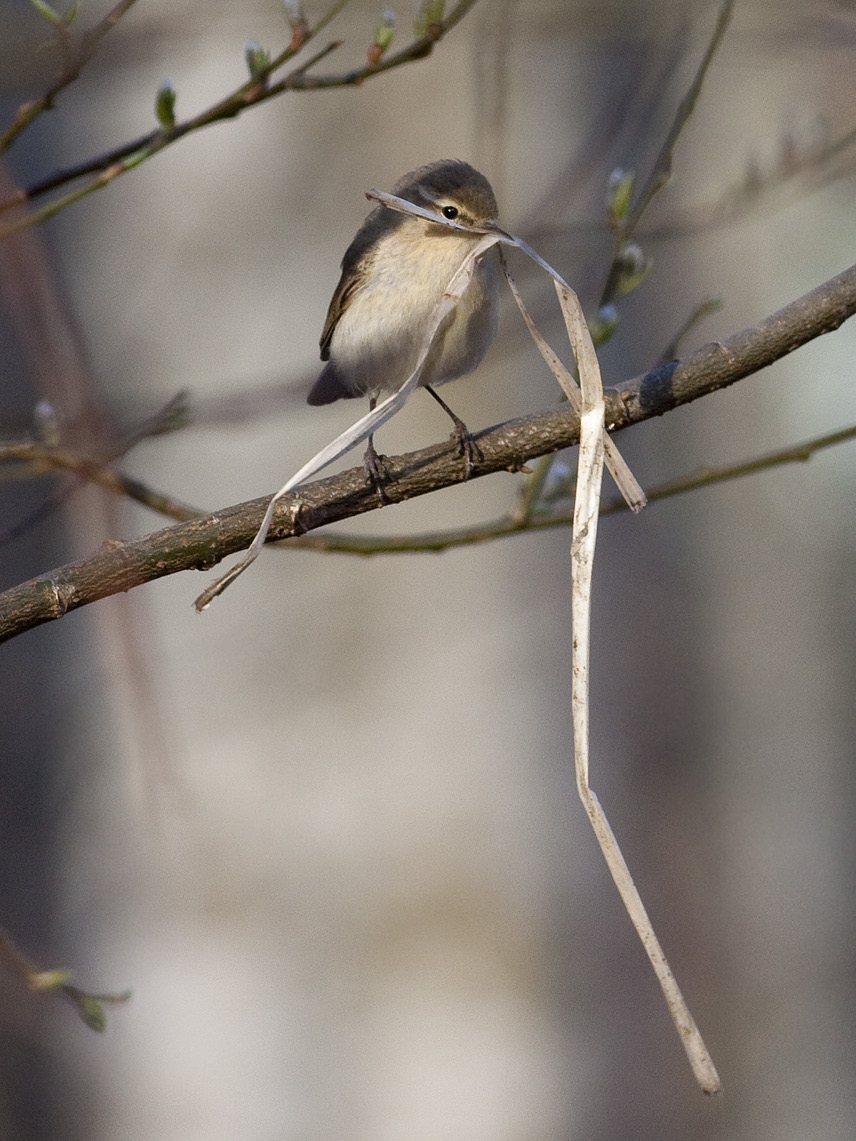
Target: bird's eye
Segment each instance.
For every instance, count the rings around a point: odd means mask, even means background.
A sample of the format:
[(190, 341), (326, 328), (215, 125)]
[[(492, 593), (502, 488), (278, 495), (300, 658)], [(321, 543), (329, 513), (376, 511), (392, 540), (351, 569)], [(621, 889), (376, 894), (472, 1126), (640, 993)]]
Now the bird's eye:
[(442, 213), (445, 218), (452, 220), (458, 217), (459, 211), (457, 207), (450, 205), (442, 207)]

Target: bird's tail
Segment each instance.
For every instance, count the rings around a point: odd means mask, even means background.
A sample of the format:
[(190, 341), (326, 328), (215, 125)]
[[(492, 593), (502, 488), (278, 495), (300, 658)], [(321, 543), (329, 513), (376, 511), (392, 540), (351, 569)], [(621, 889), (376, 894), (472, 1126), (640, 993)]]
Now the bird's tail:
[(331, 360), (324, 368), (309, 392), (307, 399), (308, 404), (316, 406), (328, 404), (342, 398), (352, 398), (362, 394), (351, 390)]

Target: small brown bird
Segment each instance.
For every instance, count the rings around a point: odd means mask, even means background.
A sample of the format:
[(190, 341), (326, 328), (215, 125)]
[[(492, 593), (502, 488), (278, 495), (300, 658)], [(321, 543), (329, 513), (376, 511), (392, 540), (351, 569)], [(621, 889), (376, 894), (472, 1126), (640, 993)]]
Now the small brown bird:
[[(341, 278), (332, 298), (320, 342), (322, 360), (328, 362), (307, 396), (311, 406), (368, 394), (373, 409), (379, 396), (394, 393), (415, 369), (435, 308), (456, 271), (485, 230), (498, 229), (496, 200), (488, 180), (465, 161), (440, 160), (404, 175), (391, 190), (393, 194), (450, 220), (480, 228), (481, 233), (458, 230), (379, 205), (369, 214), (343, 257)], [(452, 418), (462, 456), (466, 457), (468, 474), (480, 454), (466, 427), (433, 389), (476, 369), (494, 338), (498, 321), (498, 275), (495, 250), (489, 250), (480, 262), (462, 298), (437, 331), (419, 381)], [(381, 485), (387, 475), (370, 438), (365, 457), (366, 470), (382, 502), (386, 501)]]

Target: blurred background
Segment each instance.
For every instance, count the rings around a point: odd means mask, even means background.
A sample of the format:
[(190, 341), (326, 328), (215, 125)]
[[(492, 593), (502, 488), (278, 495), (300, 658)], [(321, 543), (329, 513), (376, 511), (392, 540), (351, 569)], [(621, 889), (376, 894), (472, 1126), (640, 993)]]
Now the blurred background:
[[(657, 986), (575, 797), (569, 709), (569, 532), (542, 532), (443, 554), (367, 558), (272, 549), (202, 618), (191, 603), (212, 574), (175, 576), (73, 613), (5, 645), (0, 653), (0, 925), (39, 966), (68, 966), (86, 990), (134, 992), (98, 1036), (56, 997), (28, 995), (13, 974), (0, 975), (0, 1135), (12, 1141), (79, 1138), (132, 1141), (612, 1141), (850, 1139), (856, 1126), (853, 882), (856, 460), (847, 444), (796, 465), (603, 520), (595, 576), (592, 778), (726, 1088), (714, 1101), (698, 1093)], [(610, 259), (604, 188), (614, 167), (647, 173), (715, 26), (713, 4), (481, 0), (428, 58), (349, 89), (291, 93), (192, 136), (0, 251), (3, 438), (30, 435), (37, 403), (47, 399), (79, 448), (117, 436), (187, 389), (191, 426), (136, 446), (121, 469), (206, 510), (268, 493), (365, 410), (359, 402), (309, 409), (304, 396), (319, 369), (317, 341), (344, 251), (368, 209), (363, 193), (437, 157), (464, 157), (492, 179), (506, 227), (532, 241), (595, 311)], [(607, 384), (651, 366), (702, 300), (723, 301), (682, 343), (682, 351), (750, 325), (856, 261), (853, 151), (824, 152), (856, 125), (856, 6), (849, 0), (769, 4), (742, 2), (676, 152), (674, 179), (645, 218), (638, 239), (654, 266), (641, 288), (619, 303), (617, 333), (600, 354)], [(183, 119), (244, 82), (246, 39), (278, 52), (291, 38), (281, 3), (139, 0), (76, 82), (11, 150), (4, 180), (27, 184), (152, 129), (155, 89), (170, 77)], [(854, 322), (763, 373), (620, 437), (620, 446), (643, 485), (759, 454), (856, 421)], [(68, 480), (7, 469), (0, 490), (0, 579), (4, 587), (169, 521)], [(509, 303), (498, 340), (478, 374), (443, 391), (472, 429), (555, 405), (559, 392)], [(368, 515), (347, 531), (406, 534), (494, 517), (514, 506), (523, 478), (508, 473)], [(2, 4), (2, 122), (49, 84), (48, 23), (23, 0)], [(361, 65), (378, 21), (378, 6), (353, 0), (310, 48), (345, 41), (317, 70), (327, 75)], [(444, 414), (419, 392), (376, 440), (389, 455), (447, 438)], [(561, 343), (552, 289), (521, 263), (516, 276), (544, 331)], [(411, 5), (397, 9), (397, 49), (410, 41)], [(108, 9), (93, 0), (77, 16), (85, 28)]]

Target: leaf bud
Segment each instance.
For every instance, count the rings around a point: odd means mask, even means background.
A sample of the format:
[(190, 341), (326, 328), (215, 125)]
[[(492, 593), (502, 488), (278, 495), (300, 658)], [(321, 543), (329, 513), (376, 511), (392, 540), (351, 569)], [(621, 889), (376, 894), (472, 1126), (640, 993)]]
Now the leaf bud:
[(414, 28), (414, 33), (417, 38), (421, 38), (429, 34), (432, 28), (442, 22), (444, 7), (444, 0), (422, 0), (415, 19)]
[(157, 118), (162, 128), (169, 130), (175, 126), (175, 109), (177, 94), (170, 80), (166, 80), (159, 87), (156, 95), (155, 108)]
[(256, 78), (269, 67), (271, 60), (270, 53), (259, 45), (256, 41), (248, 40), (245, 45), (244, 51), (246, 64), (251, 78)]
[(606, 205), (611, 224), (620, 225), (627, 217), (635, 181), (635, 174), (617, 167), (610, 176), (607, 185), (607, 194)]

